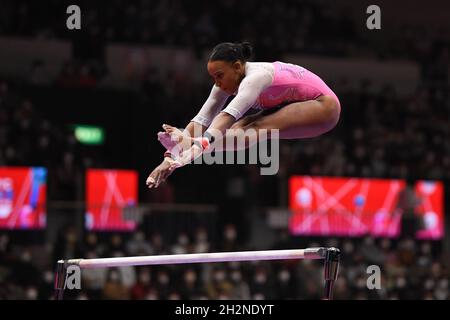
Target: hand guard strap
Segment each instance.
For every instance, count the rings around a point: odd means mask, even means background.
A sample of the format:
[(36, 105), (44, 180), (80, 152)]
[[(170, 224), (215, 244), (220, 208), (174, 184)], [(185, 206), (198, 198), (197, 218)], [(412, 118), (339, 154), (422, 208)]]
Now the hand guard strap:
[(198, 138), (195, 138), (192, 143), (200, 147), (202, 151), (203, 151), (209, 147), (210, 146), (210, 142), (208, 138), (202, 137)]

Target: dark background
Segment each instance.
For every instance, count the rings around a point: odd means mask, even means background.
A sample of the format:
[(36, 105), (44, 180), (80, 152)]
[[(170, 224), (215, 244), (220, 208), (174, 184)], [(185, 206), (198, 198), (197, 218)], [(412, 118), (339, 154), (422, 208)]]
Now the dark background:
[[(209, 251), (254, 248), (259, 242), (251, 241), (258, 232), (257, 222), (265, 223), (265, 208), (287, 206), (286, 180), (293, 174), (443, 180), (446, 188), (446, 221), (448, 217), (450, 163), (449, 122), (449, 61), (450, 27), (448, 21), (449, 3), (445, 1), (378, 1), (374, 3), (363, 1), (219, 1), (18, 1), (0, 0), (0, 31), (2, 58), (0, 66), (0, 166), (44, 166), (48, 168), (48, 228), (44, 231), (0, 231), (0, 297), (6, 299), (49, 299), (51, 295), (51, 275), (56, 259), (84, 256), (130, 255), (135, 244), (147, 254), (191, 252), (201, 228), (207, 226)], [(163, 122), (182, 127), (186, 125), (206, 99), (212, 84), (207, 78), (205, 57), (217, 42), (246, 40), (254, 45), (255, 61), (288, 61), (290, 56), (337, 59), (347, 62), (405, 63), (418, 69), (417, 77), (397, 83), (392, 80), (402, 76), (396, 68), (384, 75), (385, 84), (374, 83), (371, 73), (364, 79), (317, 72), (339, 96), (343, 115), (337, 127), (322, 137), (281, 143), (281, 170), (278, 176), (261, 176), (256, 165), (224, 166), (188, 166), (176, 172), (159, 190), (145, 189), (146, 177), (162, 159), (163, 148), (155, 138)], [(291, 237), (283, 230), (273, 232), (271, 247), (294, 247), (314, 244), (339, 246), (346, 252), (337, 299), (449, 299), (448, 226), (445, 239), (437, 241), (419, 241), (414, 239), (334, 238), (311, 238)], [(320, 297), (321, 268), (302, 263), (294, 264), (261, 263), (257, 265), (132, 269), (135, 278), (148, 273), (151, 279), (148, 283), (116, 281), (114, 273), (133, 279), (128, 273), (110, 270), (93, 282), (103, 286), (86, 284), (90, 289), (71, 298), (107, 299), (120, 298), (245, 298), (314, 299)], [(144, 240), (127, 233), (86, 233), (83, 228), (83, 213), (77, 207), (84, 199), (84, 172), (86, 168), (122, 168), (139, 170), (139, 199), (141, 204), (170, 203), (212, 204), (219, 208), (219, 214), (212, 218), (200, 218), (184, 229), (176, 216), (148, 219), (141, 227)], [(113, 82), (108, 49), (115, 45), (180, 50), (201, 66), (193, 74), (170, 68), (175, 61), (167, 60), (166, 65), (150, 63), (130, 77)], [(104, 146), (84, 146), (74, 140), (71, 127), (75, 122), (105, 127), (106, 138)], [(384, 290), (370, 291), (365, 288), (365, 267), (373, 263), (382, 265)], [(65, 9), (71, 4), (79, 4), (82, 14), (82, 30), (67, 30)], [(382, 30), (366, 29), (366, 7), (376, 3), (381, 8)], [(42, 51), (8, 55), (7, 46), (17, 42), (48, 48), (48, 56)], [(65, 61), (47, 61), (53, 50), (47, 44), (52, 41), (67, 45), (71, 52)], [(160, 248), (154, 235), (168, 233), (171, 227), (188, 236), (188, 243), (177, 243), (179, 236), (165, 237)], [(194, 289), (180, 282), (191, 269), (198, 276)], [(67, 200), (67, 208), (51, 209), (51, 203)], [(230, 191), (236, 181), (245, 187), (237, 195)], [(269, 275), (286, 275), (285, 270), (292, 276), (287, 283)], [(237, 267), (244, 278), (235, 282), (231, 276)], [(228, 239), (226, 230), (237, 230), (237, 239)], [(163, 285), (164, 273), (170, 277), (170, 286)]]

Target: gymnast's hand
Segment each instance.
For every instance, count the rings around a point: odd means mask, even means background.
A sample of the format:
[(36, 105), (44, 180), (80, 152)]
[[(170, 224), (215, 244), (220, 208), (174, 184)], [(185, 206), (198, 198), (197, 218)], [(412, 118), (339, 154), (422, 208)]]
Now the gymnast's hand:
[(193, 143), (193, 139), (189, 135), (177, 128), (163, 123), (163, 128), (166, 132), (158, 132), (158, 139), (165, 148), (172, 154), (176, 156), (181, 154), (184, 151), (189, 149)]
[(165, 157), (162, 163), (154, 169), (148, 177), (146, 181), (148, 188), (156, 188), (169, 177), (175, 169), (176, 168), (172, 166), (175, 162), (175, 161), (169, 157)]
[[(198, 141), (196, 142), (198, 143), (193, 144), (189, 149), (184, 151), (179, 155), (174, 157), (175, 159), (174, 163), (169, 167), (174, 170), (178, 168), (182, 167), (190, 163), (202, 155), (203, 151), (206, 147), (202, 147), (201, 140), (197, 139), (193, 139)], [(201, 138), (199, 139), (203, 139), (205, 138)]]

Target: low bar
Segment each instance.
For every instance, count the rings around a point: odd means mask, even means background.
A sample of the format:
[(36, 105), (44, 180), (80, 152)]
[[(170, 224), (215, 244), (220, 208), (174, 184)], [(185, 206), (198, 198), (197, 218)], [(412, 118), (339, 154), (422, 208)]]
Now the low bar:
[(58, 260), (55, 281), (55, 299), (59, 300), (63, 299), (63, 293), (65, 288), (66, 272), (69, 266), (75, 265), (82, 269), (106, 268), (115, 267), (133, 266), (156, 265), (221, 262), (244, 261), (281, 260), (301, 259), (314, 260), (321, 259), (325, 260), (326, 299), (332, 299), (333, 284), (337, 277), (338, 266), (339, 262), (339, 250), (335, 248), (329, 248), (320, 247), (316, 248), (279, 250), (253, 251), (229, 252), (187, 254), (167, 255), (144, 256), (108, 258), (88, 259), (80, 259)]

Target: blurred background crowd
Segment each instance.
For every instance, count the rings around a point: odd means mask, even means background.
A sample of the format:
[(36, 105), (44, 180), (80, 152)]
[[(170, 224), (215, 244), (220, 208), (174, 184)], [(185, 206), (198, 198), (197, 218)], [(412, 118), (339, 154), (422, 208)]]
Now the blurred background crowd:
[[(323, 295), (323, 268), (321, 260), (286, 260), (278, 262), (267, 261), (137, 267), (126, 267), (102, 269), (86, 269), (82, 271), (82, 290), (66, 290), (65, 299), (248, 299), (254, 300), (271, 299), (321, 299)], [(244, 245), (235, 225), (229, 223), (220, 228), (221, 232), (213, 242), (205, 228), (199, 227), (193, 230), (179, 233), (172, 239), (166, 240), (161, 233), (140, 231), (133, 234), (108, 234), (86, 233), (82, 239), (73, 228), (69, 227), (61, 231), (57, 243), (17, 244), (14, 237), (4, 234), (0, 237), (1, 279), (0, 298), (5, 299), (53, 299), (54, 260), (83, 256), (87, 258), (161, 254), (176, 254), (221, 251), (252, 250), (252, 246)], [(415, 241), (409, 238), (398, 240), (367, 237), (358, 239), (342, 238), (292, 239), (284, 232), (280, 232), (273, 245), (273, 249), (323, 246), (335, 246), (341, 249), (342, 259), (334, 294), (334, 299), (431, 299), (444, 300), (449, 299), (449, 255), (439, 245), (430, 241)], [(382, 271), (380, 290), (368, 290), (367, 285), (368, 265), (378, 265)]]
[[(67, 2), (47, 0), (45, 6), (40, 2), (0, 0), (0, 38), (69, 40), (72, 46), (72, 57), (62, 65), (56, 77), (49, 76), (45, 62), (37, 58), (28, 66), (26, 76), (0, 75), (0, 166), (43, 166), (48, 168), (48, 201), (82, 201), (84, 169), (89, 168), (134, 168), (140, 172), (140, 203), (212, 203), (219, 206), (221, 217), (213, 228), (186, 229), (167, 239), (163, 231), (142, 226), (136, 233), (106, 233), (80, 232), (72, 209), (48, 212), (63, 219), (53, 236), (38, 232), (0, 230), (0, 299), (52, 299), (54, 264), (58, 259), (244, 250), (251, 249), (252, 216), (267, 206), (285, 206), (287, 199), (282, 186), (293, 174), (443, 180), (447, 188), (450, 177), (450, 108), (449, 85), (450, 55), (450, 26), (393, 22), (390, 31), (368, 36), (361, 15), (348, 14), (356, 10), (345, 0), (343, 5), (330, 6), (328, 1), (289, 1), (273, 2), (220, 0), (215, 2), (170, 0), (126, 2), (122, 0), (90, 3), (81, 1), (83, 31), (68, 32), (65, 22)], [(276, 176), (261, 176), (256, 165), (187, 167), (177, 172), (156, 191), (143, 188), (147, 175), (162, 159), (163, 150), (155, 138), (162, 122), (182, 127), (193, 117), (208, 95), (212, 82), (197, 82), (194, 74), (160, 72), (157, 65), (144, 70), (136, 86), (131, 89), (120, 90), (105, 85), (108, 74), (105, 46), (112, 43), (173, 47), (192, 52), (202, 63), (202, 53), (221, 41), (249, 40), (255, 47), (255, 61), (274, 61), (292, 53), (350, 59), (370, 58), (378, 61), (401, 59), (417, 64), (420, 71), (418, 84), (409, 93), (400, 92), (390, 83), (378, 88), (367, 78), (353, 86), (346, 77), (328, 83), (338, 95), (343, 107), (342, 119), (333, 131), (321, 137), (299, 141), (282, 141), (280, 148), (280, 173)], [(83, 292), (69, 292), (69, 297), (76, 299), (321, 299), (323, 270), (319, 261), (286, 261), (108, 269), (83, 272)], [(360, 238), (297, 238), (281, 230), (273, 240), (272, 248), (335, 246), (341, 248), (343, 260), (335, 293), (336, 299), (449, 299), (450, 259), (445, 240), (420, 241), (407, 237), (396, 239), (364, 237)], [(94, 148), (77, 143), (69, 124), (87, 120), (104, 125), (107, 135), (105, 144)], [(382, 290), (367, 290), (367, 265), (378, 264), (382, 271)]]

